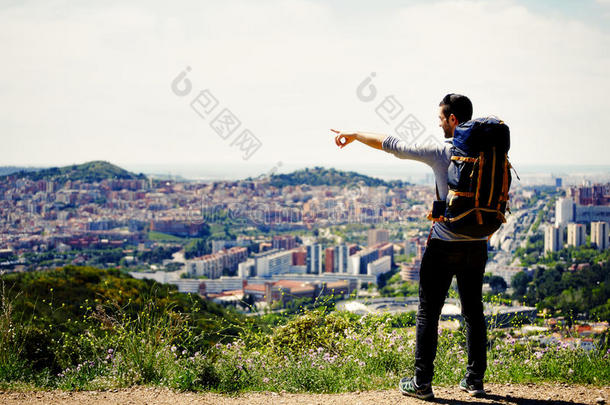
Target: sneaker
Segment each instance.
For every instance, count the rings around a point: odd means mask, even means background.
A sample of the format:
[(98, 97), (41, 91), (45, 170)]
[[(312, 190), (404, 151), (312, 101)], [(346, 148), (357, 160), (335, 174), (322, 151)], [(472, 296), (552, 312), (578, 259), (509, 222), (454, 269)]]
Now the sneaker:
[(404, 395), (411, 396), (421, 399), (425, 400), (435, 398), (432, 389), (431, 384), (423, 384), (420, 386), (415, 384), (415, 378), (404, 377), (400, 380), (399, 384), (399, 388), (400, 392)]
[(473, 396), (481, 396), (486, 394), (485, 390), (484, 390), (482, 381), (474, 381), (470, 382), (465, 378), (461, 380), (458, 386), (460, 389), (466, 392)]

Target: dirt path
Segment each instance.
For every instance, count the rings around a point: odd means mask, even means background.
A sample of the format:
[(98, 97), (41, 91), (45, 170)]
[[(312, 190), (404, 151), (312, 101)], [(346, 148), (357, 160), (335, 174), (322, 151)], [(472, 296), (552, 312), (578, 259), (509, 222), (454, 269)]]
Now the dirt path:
[[(104, 404), (139, 405), (165, 404), (170, 405), (197, 404), (242, 405), (309, 404), (313, 405), (366, 404), (425, 404), (430, 402), (404, 397), (397, 391), (371, 391), (359, 393), (331, 394), (300, 394), (250, 393), (237, 396), (231, 396), (215, 394), (185, 393), (176, 392), (166, 389), (137, 387), (128, 389), (105, 391), (71, 392), (54, 391), (48, 392), (0, 392), (0, 404), (5, 405), (25, 404), (66, 405), (100, 405)], [(489, 394), (483, 398), (473, 398), (453, 387), (435, 387), (435, 403), (452, 405), (465, 403), (472, 404), (533, 404), (537, 405), (564, 404), (606, 404), (610, 398), (610, 387), (569, 386), (564, 384), (534, 384), (522, 385), (500, 384), (489, 384), (485, 386)]]

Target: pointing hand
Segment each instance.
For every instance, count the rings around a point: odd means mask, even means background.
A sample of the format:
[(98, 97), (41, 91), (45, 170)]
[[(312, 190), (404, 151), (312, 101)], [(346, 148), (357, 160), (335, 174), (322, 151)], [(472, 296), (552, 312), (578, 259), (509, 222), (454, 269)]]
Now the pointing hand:
[(357, 133), (340, 131), (333, 129), (330, 130), (338, 135), (335, 136), (335, 143), (341, 148), (345, 147), (347, 145), (352, 142), (356, 139), (356, 134)]

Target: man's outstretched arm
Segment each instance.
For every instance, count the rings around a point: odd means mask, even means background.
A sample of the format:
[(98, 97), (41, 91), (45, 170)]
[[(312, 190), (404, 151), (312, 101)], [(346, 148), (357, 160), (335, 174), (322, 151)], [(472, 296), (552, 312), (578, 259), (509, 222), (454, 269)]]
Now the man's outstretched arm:
[(330, 130), (338, 134), (335, 138), (336, 144), (341, 148), (345, 147), (348, 144), (356, 140), (376, 149), (383, 150), (382, 145), (383, 142), (388, 135), (366, 132), (348, 132), (332, 129)]
[(436, 170), (437, 166), (445, 164), (444, 169), (445, 171), (448, 158), (445, 146), (433, 143), (421, 144), (416, 142), (408, 143), (401, 139), (391, 135), (387, 135), (365, 132), (355, 132), (339, 131), (331, 129), (336, 134), (335, 141), (338, 146), (342, 148), (354, 141), (357, 140), (371, 147), (388, 152), (401, 159), (408, 159), (422, 162), (430, 166)]

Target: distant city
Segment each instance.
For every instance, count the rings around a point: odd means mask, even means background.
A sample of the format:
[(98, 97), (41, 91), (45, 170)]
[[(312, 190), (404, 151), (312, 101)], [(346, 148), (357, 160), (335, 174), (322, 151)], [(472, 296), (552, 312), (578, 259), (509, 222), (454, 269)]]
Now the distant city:
[[(32, 171), (13, 171), (0, 177), (0, 268), (5, 272), (23, 272), (69, 265), (88, 265), (103, 268), (120, 268), (134, 277), (175, 285), (180, 292), (197, 294), (225, 305), (235, 305), (246, 300), (258, 307), (271, 306), (295, 300), (311, 300), (324, 296), (344, 297), (357, 296), (382, 297), (386, 283), (416, 283), (430, 225), (425, 218), (434, 196), (433, 188), (425, 184), (391, 183), (363, 175), (318, 167), (280, 175), (272, 174), (251, 179), (202, 181), (175, 179), (132, 173), (105, 162), (91, 162), (87, 164)], [(490, 259), (487, 267), (493, 289), (513, 291), (515, 276), (522, 273), (532, 276), (535, 269), (560, 259), (551, 255), (564, 249), (584, 247), (603, 252), (608, 249), (608, 224), (610, 220), (610, 183), (595, 183), (591, 179), (603, 178), (604, 174), (572, 174), (565, 177), (523, 173), (521, 182), (515, 179), (510, 198), (510, 213), (505, 224), (489, 240)], [(565, 266), (578, 270), (591, 265), (568, 260)], [(522, 184), (527, 177), (544, 179), (540, 184)], [(530, 307), (513, 309), (535, 316)]]

